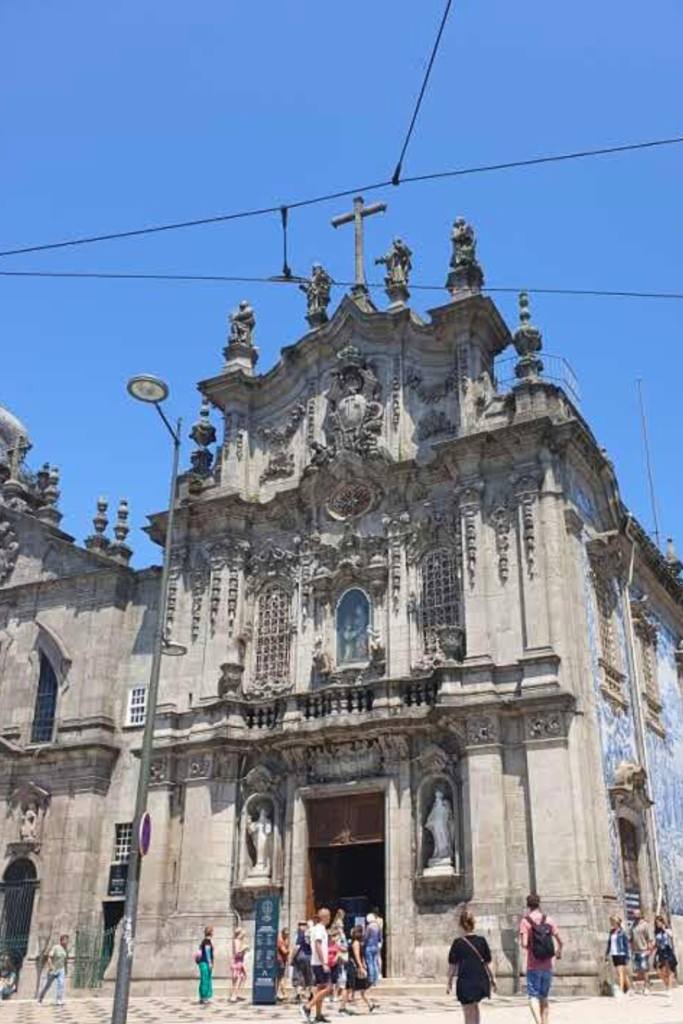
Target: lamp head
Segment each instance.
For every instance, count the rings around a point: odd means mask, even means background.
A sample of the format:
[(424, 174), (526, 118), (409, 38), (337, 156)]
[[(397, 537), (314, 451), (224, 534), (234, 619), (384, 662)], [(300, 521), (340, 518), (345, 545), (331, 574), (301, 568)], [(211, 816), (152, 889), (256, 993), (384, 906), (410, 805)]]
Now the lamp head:
[(127, 382), (127, 389), (130, 395), (134, 398), (141, 401), (152, 404), (157, 404), (166, 400), (169, 394), (169, 389), (167, 384), (161, 379), (155, 376), (147, 374), (141, 374), (133, 377)]

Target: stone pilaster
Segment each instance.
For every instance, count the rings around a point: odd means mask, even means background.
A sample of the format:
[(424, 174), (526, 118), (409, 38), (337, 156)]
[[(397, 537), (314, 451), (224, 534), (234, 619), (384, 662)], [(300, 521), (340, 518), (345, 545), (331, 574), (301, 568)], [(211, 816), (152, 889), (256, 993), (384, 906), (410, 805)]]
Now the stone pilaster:
[(471, 889), (474, 901), (487, 902), (506, 896), (508, 888), (507, 844), (502, 752), (500, 740), (500, 722), (494, 714), (483, 713), (468, 718), (466, 724), (466, 757), (464, 761), (464, 829), (469, 841), (466, 845), (466, 873), (471, 881)]

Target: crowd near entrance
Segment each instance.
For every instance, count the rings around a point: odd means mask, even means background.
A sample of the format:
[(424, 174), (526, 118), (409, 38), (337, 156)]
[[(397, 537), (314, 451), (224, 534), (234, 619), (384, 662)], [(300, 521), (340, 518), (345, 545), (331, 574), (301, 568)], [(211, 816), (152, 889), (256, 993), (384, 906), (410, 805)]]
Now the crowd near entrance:
[[(309, 800), (307, 804), (308, 848), (307, 895), (307, 917), (312, 918), (315, 908), (322, 906), (344, 910), (348, 926), (364, 923), (368, 913), (375, 912), (385, 919), (385, 841), (384, 794), (379, 791)], [(382, 956), (386, 965), (386, 943)]]

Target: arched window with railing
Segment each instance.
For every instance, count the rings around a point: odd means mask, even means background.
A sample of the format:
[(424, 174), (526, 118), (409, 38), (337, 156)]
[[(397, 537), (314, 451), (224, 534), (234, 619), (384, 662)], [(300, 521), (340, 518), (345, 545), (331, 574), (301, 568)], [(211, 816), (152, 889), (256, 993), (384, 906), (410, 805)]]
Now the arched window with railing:
[(437, 653), (440, 647), (439, 636), (441, 627), (462, 625), (462, 603), (458, 568), (454, 550), (446, 546), (429, 551), (422, 559), (421, 568), (421, 601), (420, 605), (422, 637), (425, 651), (429, 653)]
[(292, 629), (291, 614), (291, 595), (285, 588), (275, 586), (270, 587), (261, 594), (257, 603), (257, 612), (255, 654), (255, 679), (257, 683), (280, 681), (288, 679), (290, 675), (290, 654)]
[(31, 743), (46, 743), (52, 741), (54, 730), (58, 689), (58, 682), (56, 674), (48, 657), (41, 651), (38, 685), (36, 696), (31, 734)]

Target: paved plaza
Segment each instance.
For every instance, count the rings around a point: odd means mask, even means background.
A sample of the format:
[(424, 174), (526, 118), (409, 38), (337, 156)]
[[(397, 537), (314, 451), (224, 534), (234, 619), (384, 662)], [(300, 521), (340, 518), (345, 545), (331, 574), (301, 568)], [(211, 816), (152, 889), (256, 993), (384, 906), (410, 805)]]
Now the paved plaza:
[[(662, 992), (655, 992), (649, 997), (635, 996), (628, 999), (569, 997), (552, 1002), (551, 1024), (623, 1024), (630, 1021), (645, 1024), (683, 1024), (683, 989), (677, 989), (670, 1004)], [(234, 1006), (221, 998), (205, 1009), (188, 1000), (147, 997), (132, 999), (128, 1018), (131, 1024), (152, 1024), (169, 1021), (179, 1024), (193, 1024), (202, 1019), (216, 1024), (220, 1021), (253, 1021), (261, 1019), (299, 1022), (301, 1018), (297, 1008), (291, 1004), (268, 1007), (253, 1007), (245, 1002)], [(64, 1008), (56, 1008), (50, 1002), (38, 1007), (35, 1001), (15, 1000), (2, 1004), (0, 1015), (3, 1024), (54, 1024), (107, 1024), (111, 1014), (111, 1000), (104, 998), (72, 998)], [(387, 1024), (395, 1024), (421, 1016), (429, 1016), (429, 1024), (452, 1024), (463, 1020), (459, 1006), (452, 998), (431, 996), (393, 996), (385, 999), (379, 1013), (372, 1015)], [(482, 1018), (497, 1024), (528, 1024), (532, 1019), (525, 1002), (519, 997), (502, 997), (482, 1005)], [(335, 1006), (326, 1011), (332, 1021), (346, 1019), (338, 1016)]]

